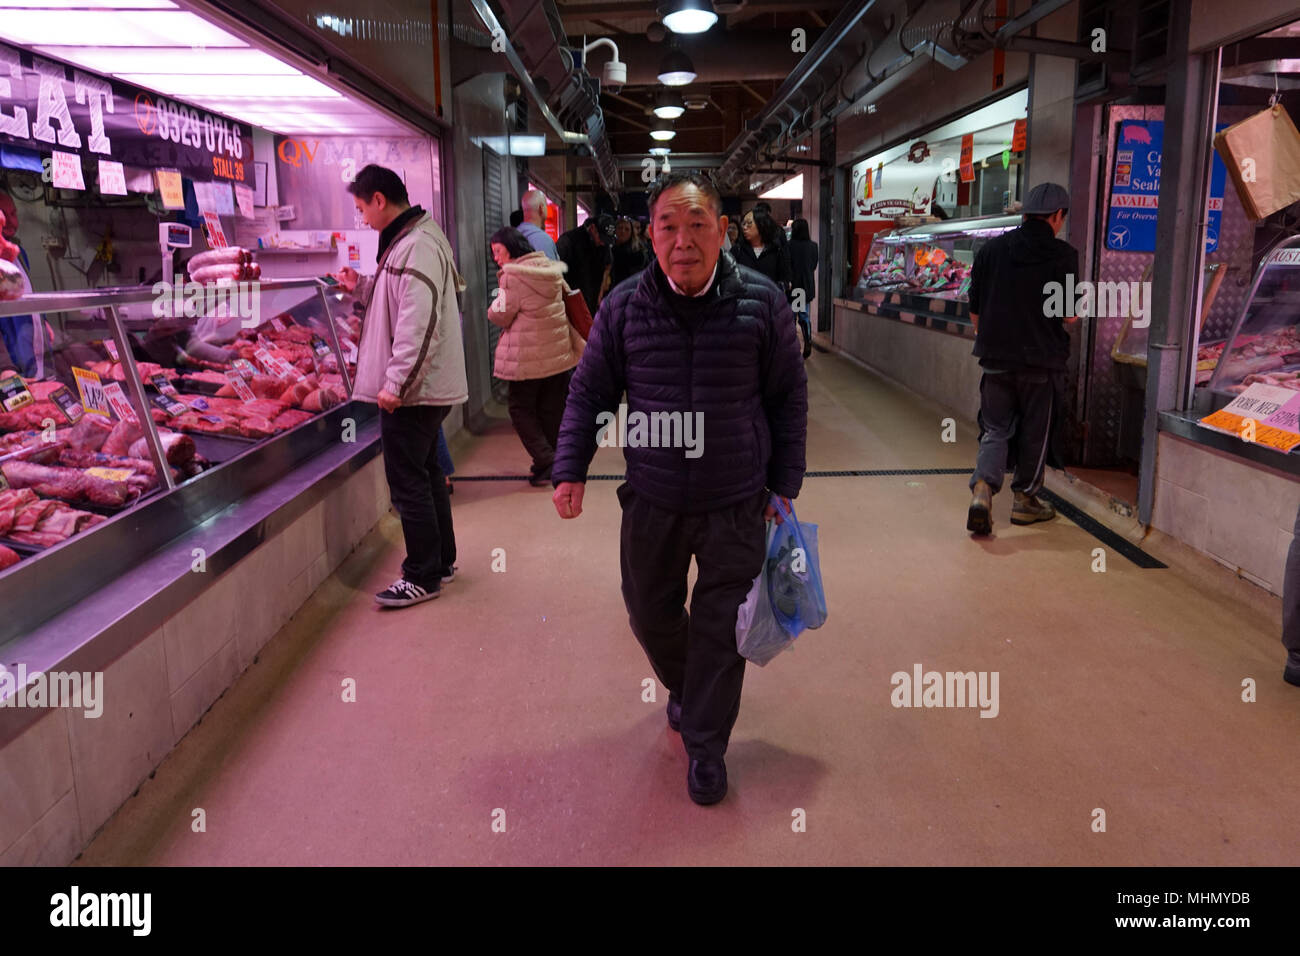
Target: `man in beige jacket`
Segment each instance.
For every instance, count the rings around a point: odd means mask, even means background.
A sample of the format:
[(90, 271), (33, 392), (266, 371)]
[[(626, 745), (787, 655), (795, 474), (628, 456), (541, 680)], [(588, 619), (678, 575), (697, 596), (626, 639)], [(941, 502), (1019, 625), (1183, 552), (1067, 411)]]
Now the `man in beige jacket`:
[(372, 164), (361, 170), (348, 188), (366, 224), (380, 233), (377, 273), (370, 280), (347, 268), (336, 277), (345, 291), (354, 291), (365, 309), (353, 398), (379, 404), (384, 462), (392, 502), (401, 519), (407, 552), (400, 579), (375, 597), (380, 606), (402, 607), (439, 597), (441, 585), (454, 579), (456, 549), (449, 494), (436, 454), (438, 430), (452, 407), (469, 400), (457, 293), (465, 289), (446, 236), (423, 208), (410, 206), (405, 186), (394, 171)]

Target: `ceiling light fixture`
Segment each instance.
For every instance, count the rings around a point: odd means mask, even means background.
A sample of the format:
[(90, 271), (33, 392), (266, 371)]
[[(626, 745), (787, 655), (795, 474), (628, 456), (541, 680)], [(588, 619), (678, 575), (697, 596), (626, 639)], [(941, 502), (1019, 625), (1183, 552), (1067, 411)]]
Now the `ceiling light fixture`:
[(658, 141), (668, 141), (675, 137), (676, 133), (670, 121), (659, 119), (652, 126), (650, 132), (651, 137)]
[(652, 111), (658, 118), (671, 120), (678, 118), (685, 112), (686, 106), (681, 95), (673, 90), (662, 90), (655, 96), (655, 105)]
[(656, 145), (649, 148), (649, 153), (653, 155), (668, 155), (671, 151), (671, 147), (660, 145)]
[(665, 26), (674, 33), (685, 34), (695, 34), (705, 32), (717, 22), (718, 18), (709, 0), (670, 0), (659, 4), (658, 9)]
[(683, 51), (674, 49), (667, 54), (661, 63), (658, 78), (662, 83), (668, 86), (680, 86), (689, 84), (696, 79), (697, 74), (690, 58)]

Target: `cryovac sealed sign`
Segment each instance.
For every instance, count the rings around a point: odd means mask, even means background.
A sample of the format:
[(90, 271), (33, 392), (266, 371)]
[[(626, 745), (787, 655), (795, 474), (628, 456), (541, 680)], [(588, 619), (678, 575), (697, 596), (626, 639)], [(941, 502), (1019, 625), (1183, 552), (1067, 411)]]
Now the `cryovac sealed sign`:
[[(1121, 122), (1116, 141), (1106, 239), (1107, 249), (1126, 252), (1154, 252), (1162, 162), (1163, 120), (1126, 120)], [(1210, 196), (1207, 207), (1206, 253), (1213, 253), (1218, 247), (1226, 172), (1222, 162), (1216, 156), (1212, 172)]]
[(5, 412), (11, 412), (33, 403), (34, 399), (23, 380), (16, 374), (12, 373), (0, 377), (0, 398)]
[(55, 174), (74, 177), (84, 189), (81, 161), (104, 159), (150, 169), (171, 167), (201, 182), (215, 180), (253, 185), (253, 133), (248, 125), (162, 97), (157, 94), (0, 43), (0, 144), (12, 143), (52, 154)]

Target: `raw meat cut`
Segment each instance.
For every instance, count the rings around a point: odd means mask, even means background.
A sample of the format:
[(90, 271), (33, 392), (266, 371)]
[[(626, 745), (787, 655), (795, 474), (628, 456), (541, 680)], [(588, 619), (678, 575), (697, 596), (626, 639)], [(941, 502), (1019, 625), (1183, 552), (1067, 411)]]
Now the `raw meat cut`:
[(21, 461), (9, 461), (0, 465), (11, 488), (19, 489), (28, 488), (43, 496), (74, 502), (86, 501), (108, 507), (119, 507), (138, 496), (138, 492), (123, 482), (93, 476), (73, 468), (44, 466)]
[(97, 451), (103, 446), (113, 429), (112, 423), (103, 416), (87, 414), (74, 426), (67, 432), (67, 440), (70, 447), (79, 451)]
[(143, 436), (143, 429), (139, 422), (127, 419), (117, 423), (103, 444), (101, 450), (106, 454), (121, 456), (128, 456), (131, 444)]
[(0, 545), (0, 572), (18, 563), (20, 559), (18, 554), (6, 546)]
[[(172, 465), (179, 466), (194, 458), (196, 449), (192, 438), (179, 432), (160, 430), (159, 436), (162, 443), (167, 462)], [(132, 458), (139, 458), (148, 459), (149, 453), (147, 439), (143, 437), (132, 444), (128, 452)]]

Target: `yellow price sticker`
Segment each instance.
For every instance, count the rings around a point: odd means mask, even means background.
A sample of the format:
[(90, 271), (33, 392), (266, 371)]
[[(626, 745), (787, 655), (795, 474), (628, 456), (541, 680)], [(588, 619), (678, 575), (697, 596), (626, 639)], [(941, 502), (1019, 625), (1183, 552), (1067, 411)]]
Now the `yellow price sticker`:
[(106, 480), (119, 482), (124, 481), (132, 476), (133, 472), (129, 470), (101, 467), (90, 467), (85, 470), (85, 474)]

